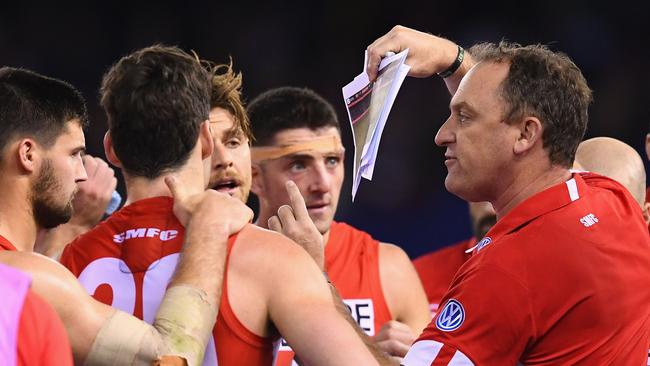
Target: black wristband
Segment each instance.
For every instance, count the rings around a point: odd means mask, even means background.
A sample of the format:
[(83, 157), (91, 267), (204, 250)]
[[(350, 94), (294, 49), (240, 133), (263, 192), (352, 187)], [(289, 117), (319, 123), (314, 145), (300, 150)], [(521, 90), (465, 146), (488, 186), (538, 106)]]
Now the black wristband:
[(458, 47), (458, 51), (457, 56), (453, 63), (445, 70), (436, 74), (442, 78), (446, 78), (450, 76), (459, 68), (463, 61), (464, 57), (464, 50), (459, 44)]

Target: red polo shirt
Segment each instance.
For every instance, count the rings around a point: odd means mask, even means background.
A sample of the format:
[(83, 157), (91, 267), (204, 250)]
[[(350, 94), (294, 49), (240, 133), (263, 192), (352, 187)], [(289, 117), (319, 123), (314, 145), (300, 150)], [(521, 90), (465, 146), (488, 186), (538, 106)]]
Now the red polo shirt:
[(407, 366), (434, 365), (513, 365), (517, 363), (543, 365), (646, 365), (650, 335), (650, 289), (646, 286), (650, 273), (650, 238), (637, 204), (627, 190), (613, 180), (591, 173), (576, 173), (570, 180), (547, 189), (527, 199), (498, 221), (475, 250), (472, 256), (459, 270), (442, 302), (443, 306), (409, 352), (403, 363)]

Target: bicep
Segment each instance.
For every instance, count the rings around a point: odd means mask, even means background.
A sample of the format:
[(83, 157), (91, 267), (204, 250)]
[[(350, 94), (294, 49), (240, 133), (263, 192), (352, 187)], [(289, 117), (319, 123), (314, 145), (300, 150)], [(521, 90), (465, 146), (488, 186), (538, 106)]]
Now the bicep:
[(415, 334), (419, 334), (426, 326), (430, 322), (431, 318), (427, 300), (422, 284), (412, 263), (404, 251), (400, 248), (392, 244), (380, 243), (379, 250), (379, 267), (381, 282), (385, 297), (394, 319), (400, 322), (407, 324)]
[(108, 306), (98, 302), (89, 296), (73, 275), (59, 263), (41, 255), (30, 253), (11, 253), (11, 256), (3, 256), (1, 260), (7, 264), (19, 269), (30, 275), (32, 279), (32, 291), (37, 294), (53, 308), (62, 321), (69, 338), (76, 361), (82, 360), (91, 348), (96, 335), (106, 319), (108, 319), (115, 310)]
[(289, 254), (284, 258), (292, 264), (278, 267), (272, 272), (267, 272), (267, 279), (282, 285), (275, 288), (269, 295), (269, 312), (272, 322), (300, 358), (310, 364), (372, 364), (374, 359), (352, 327), (337, 310), (328, 284), (324, 276), (313, 261), (304, 251), (300, 250)]

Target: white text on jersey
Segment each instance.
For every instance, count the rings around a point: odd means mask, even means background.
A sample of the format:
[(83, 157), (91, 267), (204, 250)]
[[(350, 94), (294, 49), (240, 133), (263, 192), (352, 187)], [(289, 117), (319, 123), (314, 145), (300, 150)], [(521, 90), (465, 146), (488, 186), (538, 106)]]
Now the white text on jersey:
[(129, 229), (124, 232), (117, 234), (113, 236), (113, 241), (116, 243), (122, 243), (126, 240), (137, 238), (142, 238), (146, 237), (151, 238), (158, 236), (161, 241), (166, 241), (171, 240), (177, 237), (178, 231), (176, 230), (161, 230), (157, 228), (137, 228), (133, 229)]

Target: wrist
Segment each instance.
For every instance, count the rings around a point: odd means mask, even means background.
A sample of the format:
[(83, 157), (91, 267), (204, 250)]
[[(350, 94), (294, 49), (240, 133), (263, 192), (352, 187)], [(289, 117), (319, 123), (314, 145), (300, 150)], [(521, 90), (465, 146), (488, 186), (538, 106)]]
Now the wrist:
[(465, 50), (459, 45), (457, 45), (457, 52), (456, 57), (450, 66), (445, 69), (444, 71), (437, 73), (437, 75), (444, 79), (454, 74), (460, 67), (465, 57)]

